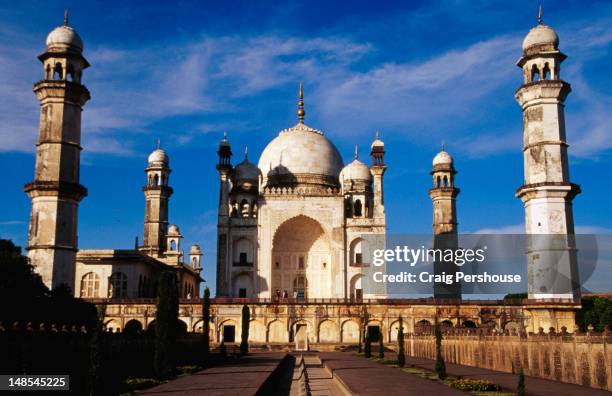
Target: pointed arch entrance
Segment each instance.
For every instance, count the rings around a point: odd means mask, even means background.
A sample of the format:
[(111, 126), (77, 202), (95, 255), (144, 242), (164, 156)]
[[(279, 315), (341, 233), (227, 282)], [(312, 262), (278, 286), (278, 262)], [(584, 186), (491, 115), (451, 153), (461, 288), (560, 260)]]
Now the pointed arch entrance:
[(272, 259), (272, 296), (278, 295), (284, 296), (286, 292), (288, 297), (300, 299), (329, 297), (331, 284), (331, 255), (330, 239), (319, 222), (307, 216), (299, 215), (284, 222), (276, 229), (273, 240)]

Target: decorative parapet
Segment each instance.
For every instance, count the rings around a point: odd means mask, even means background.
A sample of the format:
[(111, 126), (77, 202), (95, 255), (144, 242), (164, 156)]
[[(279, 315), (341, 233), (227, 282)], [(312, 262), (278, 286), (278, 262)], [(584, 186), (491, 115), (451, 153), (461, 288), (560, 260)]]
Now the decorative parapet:
[(335, 187), (304, 186), (298, 187), (263, 187), (263, 194), (267, 196), (277, 196), (298, 195), (302, 196), (306, 195), (311, 196), (336, 196), (340, 194), (340, 189)]

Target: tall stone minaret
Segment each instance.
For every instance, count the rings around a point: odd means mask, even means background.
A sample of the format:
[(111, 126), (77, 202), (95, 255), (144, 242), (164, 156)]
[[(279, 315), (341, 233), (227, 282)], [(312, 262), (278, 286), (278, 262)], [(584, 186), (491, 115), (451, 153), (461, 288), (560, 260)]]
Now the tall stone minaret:
[(231, 173), (233, 169), (231, 162), (232, 153), (230, 144), (225, 133), (223, 138), (219, 143), (219, 147), (218, 151), (219, 161), (216, 167), (220, 177), (220, 189), (218, 213), (218, 224), (217, 231), (218, 235), (217, 242), (217, 261), (216, 296), (229, 296), (230, 293), (228, 279), (229, 262), (230, 258), (228, 245), (229, 223), (230, 210), (229, 205), (229, 186)]
[(144, 227), (143, 244), (141, 250), (153, 255), (159, 255), (164, 253), (167, 249), (168, 219), (168, 206), (173, 190), (169, 185), (169, 177), (171, 170), (169, 167), (169, 159), (165, 151), (161, 149), (158, 140), (158, 147), (148, 156), (148, 165), (145, 170), (147, 178), (147, 183), (142, 189), (144, 193), (146, 201)]
[[(429, 191), (429, 195), (432, 200), (433, 208), (433, 221), (434, 249), (458, 249), (456, 198), (460, 191), (454, 184), (454, 180), (456, 172), (454, 168), (452, 157), (443, 149), (433, 158), (433, 169), (431, 172), (433, 179), (433, 186)], [(434, 298), (461, 298), (461, 287), (460, 283), (454, 283), (449, 285), (444, 283), (434, 283)], [(457, 266), (451, 262), (448, 263), (436, 261), (434, 264), (434, 273), (437, 274), (445, 273), (454, 275), (457, 271)]]
[(81, 117), (82, 107), (90, 98), (89, 92), (82, 82), (82, 71), (90, 65), (83, 56), (83, 42), (74, 29), (68, 25), (67, 13), (63, 24), (50, 32), (46, 40), (46, 51), (38, 57), (43, 65), (43, 79), (34, 85), (34, 90), (40, 102), (40, 122), (36, 153), (35, 180), (25, 185), (24, 190), (32, 200), (28, 242), (28, 257), (48, 288), (54, 288), (63, 283), (74, 290), (75, 264), (78, 242), (77, 236), (78, 206), (81, 199), (87, 195), (87, 189), (79, 182), (81, 140)]
[(373, 190), (374, 194), (373, 211), (373, 217), (381, 220), (385, 223), (384, 193), (383, 182), (384, 172), (385, 174), (387, 167), (384, 161), (385, 150), (384, 143), (380, 138), (378, 131), (376, 137), (371, 146), (371, 165), (370, 170), (373, 177)]
[(578, 282), (572, 204), (574, 197), (580, 193), (580, 187), (570, 182), (564, 114), (564, 101), (571, 90), (570, 85), (560, 78), (561, 63), (566, 57), (558, 48), (559, 38), (553, 29), (543, 24), (540, 9), (537, 26), (531, 29), (523, 41), (523, 55), (516, 64), (523, 69), (524, 83), (517, 91), (515, 96), (523, 111), (524, 136), (523, 140), (524, 166), (524, 183), (515, 194), (524, 202), (527, 240), (527, 252), (529, 299), (576, 299), (580, 296), (578, 288), (574, 287)]

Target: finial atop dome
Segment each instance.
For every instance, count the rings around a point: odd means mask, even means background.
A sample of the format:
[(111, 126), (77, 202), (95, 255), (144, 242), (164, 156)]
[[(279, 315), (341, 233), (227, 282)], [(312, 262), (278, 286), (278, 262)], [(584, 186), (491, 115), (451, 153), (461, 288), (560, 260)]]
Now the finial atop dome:
[(303, 96), (303, 86), (302, 81), (300, 81), (299, 90), (298, 113), (297, 111), (298, 117), (298, 122), (301, 124), (305, 123), (304, 122), (304, 118), (305, 114)]
[(542, 15), (542, 1), (540, 0), (539, 4), (538, 5), (538, 14), (537, 21), (538, 19), (538, 24), (541, 25), (543, 24)]
[(160, 139), (158, 136), (157, 141), (157, 149), (160, 149), (161, 145)]
[(54, 52), (63, 52), (67, 50), (80, 53), (83, 51), (83, 41), (73, 28), (68, 25), (69, 17), (68, 9), (65, 9), (63, 21), (63, 24), (55, 28), (47, 35), (46, 42), (47, 50)]
[(230, 145), (228, 139), (228, 135), (226, 131), (223, 132), (223, 137), (219, 142), (219, 146), (228, 146)]
[(376, 131), (375, 136), (375, 138), (371, 145), (371, 148), (378, 147), (384, 147), (384, 142), (381, 140), (379, 131)]
[(356, 143), (355, 148), (355, 159), (358, 159), (358, 146)]
[(441, 151), (445, 151), (445, 142), (446, 141), (442, 140), (441, 145)]
[(248, 160), (248, 145), (245, 145), (245, 160)]

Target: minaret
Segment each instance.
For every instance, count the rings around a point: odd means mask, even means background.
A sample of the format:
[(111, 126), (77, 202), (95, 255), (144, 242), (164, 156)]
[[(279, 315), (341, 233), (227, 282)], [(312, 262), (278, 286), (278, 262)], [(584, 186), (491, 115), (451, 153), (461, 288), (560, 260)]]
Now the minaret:
[[(224, 137), (219, 143), (218, 153), (219, 161), (216, 167), (220, 178), (220, 189), (218, 213), (218, 225), (217, 230), (218, 234), (217, 243), (217, 257), (216, 296), (228, 296), (229, 292), (227, 278), (227, 274), (229, 263), (228, 244), (229, 222), (230, 209), (229, 206), (229, 190), (230, 176), (233, 169), (231, 163), (231, 157), (232, 155), (231, 146), (227, 138), (227, 133), (224, 133)], [(237, 210), (237, 208), (232, 208), (232, 210)]]
[[(434, 248), (443, 250), (459, 248), (458, 247), (456, 204), (456, 198), (460, 191), (454, 184), (455, 171), (452, 157), (444, 149), (442, 145), (442, 150), (433, 158), (433, 169), (431, 172), (433, 179), (433, 186), (429, 191), (429, 195), (432, 200), (433, 208), (433, 222)], [(448, 285), (444, 283), (434, 283), (434, 298), (461, 298), (461, 287), (460, 283)], [(440, 274), (443, 272), (447, 274), (455, 274), (457, 270), (457, 266), (453, 263), (439, 262), (434, 262), (434, 274)]]
[(148, 157), (148, 165), (145, 171), (147, 178), (147, 184), (141, 189), (144, 193), (146, 201), (144, 227), (143, 245), (140, 250), (153, 255), (159, 255), (163, 253), (167, 250), (168, 218), (168, 203), (173, 190), (169, 185), (169, 177), (171, 170), (169, 167), (169, 159), (165, 151), (160, 147), (159, 139), (157, 147)]
[(35, 180), (25, 185), (24, 190), (32, 200), (28, 242), (28, 257), (48, 288), (54, 288), (62, 284), (74, 289), (75, 264), (78, 242), (77, 236), (78, 206), (81, 199), (87, 195), (87, 189), (79, 182), (81, 140), (81, 117), (82, 107), (90, 98), (89, 90), (81, 83), (82, 71), (90, 65), (82, 55), (83, 42), (74, 29), (68, 25), (68, 16), (66, 12), (63, 25), (50, 32), (46, 40), (46, 51), (38, 57), (43, 65), (43, 79), (34, 85), (34, 90), (40, 102), (40, 122), (36, 153)]
[(384, 161), (385, 150), (384, 147), (384, 143), (380, 138), (378, 131), (376, 137), (371, 146), (371, 159), (372, 163), (370, 169), (373, 176), (373, 188), (374, 192), (373, 213), (373, 218), (385, 219), (384, 199), (383, 177), (387, 167)]
[(524, 184), (517, 191), (516, 196), (524, 202), (526, 234), (530, 234), (527, 251), (529, 298), (538, 299), (579, 299), (579, 294), (573, 221), (572, 200), (580, 191), (580, 187), (570, 182), (564, 114), (564, 101), (571, 90), (570, 85), (560, 78), (560, 65), (566, 57), (558, 48), (559, 38), (553, 29), (543, 24), (540, 7), (538, 18), (538, 25), (530, 30), (523, 42), (523, 55), (516, 64), (523, 69), (524, 83), (516, 92), (515, 97), (523, 111), (524, 136), (523, 140), (524, 168)]

